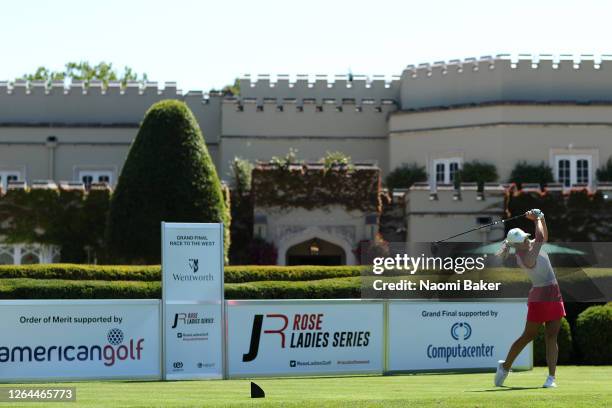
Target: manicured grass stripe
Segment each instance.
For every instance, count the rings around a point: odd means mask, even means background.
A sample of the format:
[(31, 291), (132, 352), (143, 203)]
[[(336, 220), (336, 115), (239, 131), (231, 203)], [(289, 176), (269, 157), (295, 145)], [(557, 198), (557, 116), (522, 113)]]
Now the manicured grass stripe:
[[(515, 408), (523, 407), (538, 408), (598, 408), (612, 406), (612, 388), (609, 383), (612, 373), (612, 366), (559, 366), (557, 373), (558, 389), (541, 389), (547, 373), (545, 368), (537, 368), (532, 371), (511, 373), (506, 382), (507, 388), (492, 388), (493, 373), (469, 374), (434, 374), (391, 376), (366, 376), (266, 379), (254, 380), (266, 391), (266, 399), (249, 399), (249, 380), (149, 382), (127, 381), (53, 384), (54, 387), (76, 386), (77, 402), (63, 404), (53, 403), (53, 407), (82, 407), (86, 408), (103, 407), (228, 407), (232, 406), (285, 407), (369, 407), (472, 408), (476, 407)], [(18, 404), (32, 408), (41, 407), (40, 403)], [(16, 406), (10, 402), (0, 406)], [(23, 384), (28, 387), (36, 384)]]

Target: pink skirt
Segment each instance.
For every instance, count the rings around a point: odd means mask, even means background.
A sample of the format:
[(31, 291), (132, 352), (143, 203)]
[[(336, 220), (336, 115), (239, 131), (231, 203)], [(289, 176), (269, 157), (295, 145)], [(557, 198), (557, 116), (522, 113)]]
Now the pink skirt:
[(528, 308), (527, 321), (539, 323), (542, 323), (561, 319), (562, 317), (566, 316), (564, 305), (558, 284), (548, 285), (550, 286), (538, 287), (534, 287), (530, 290), (528, 300)]

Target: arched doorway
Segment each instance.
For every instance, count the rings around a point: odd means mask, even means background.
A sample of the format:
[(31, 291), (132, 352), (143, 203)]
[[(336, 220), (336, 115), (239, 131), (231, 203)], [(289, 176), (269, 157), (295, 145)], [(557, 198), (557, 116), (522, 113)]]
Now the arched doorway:
[(288, 248), (286, 254), (286, 265), (346, 265), (346, 254), (343, 248), (330, 242), (314, 237)]

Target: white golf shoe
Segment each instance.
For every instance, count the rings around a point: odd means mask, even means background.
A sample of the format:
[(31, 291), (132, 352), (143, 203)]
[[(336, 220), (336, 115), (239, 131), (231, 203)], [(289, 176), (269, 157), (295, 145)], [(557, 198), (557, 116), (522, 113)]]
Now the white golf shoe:
[(543, 388), (556, 388), (557, 386), (556, 382), (555, 381), (555, 377), (549, 375), (546, 380), (544, 384), (543, 383)]
[(494, 380), (494, 385), (498, 387), (504, 386), (503, 385), (503, 384), (509, 373), (509, 370), (505, 370), (503, 367), (504, 360), (499, 360)]

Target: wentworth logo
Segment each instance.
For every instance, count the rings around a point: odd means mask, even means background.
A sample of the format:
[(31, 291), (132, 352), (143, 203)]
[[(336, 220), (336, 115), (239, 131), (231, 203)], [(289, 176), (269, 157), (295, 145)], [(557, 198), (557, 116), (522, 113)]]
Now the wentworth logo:
[(174, 273), (176, 274), (172, 274), (174, 280), (177, 281), (213, 281), (214, 279), (214, 275), (210, 273), (203, 275), (180, 274), (179, 274)]
[(199, 269), (199, 259), (189, 259), (189, 266), (193, 273), (197, 273)]

